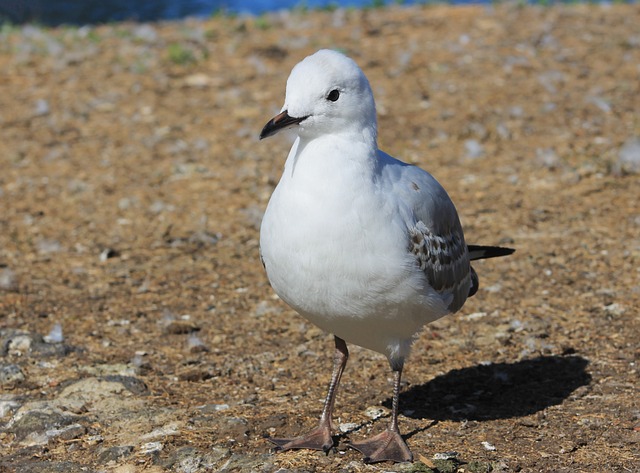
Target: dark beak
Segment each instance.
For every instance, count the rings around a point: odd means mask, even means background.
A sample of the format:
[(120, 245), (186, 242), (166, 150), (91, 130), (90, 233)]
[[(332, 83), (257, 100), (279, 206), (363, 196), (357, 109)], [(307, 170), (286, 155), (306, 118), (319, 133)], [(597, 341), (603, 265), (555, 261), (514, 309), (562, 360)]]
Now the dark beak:
[(265, 125), (260, 134), (259, 138), (262, 139), (266, 138), (275, 134), (281, 130), (294, 125), (297, 125), (308, 117), (303, 117), (297, 118), (289, 116), (287, 110), (285, 110), (273, 118)]

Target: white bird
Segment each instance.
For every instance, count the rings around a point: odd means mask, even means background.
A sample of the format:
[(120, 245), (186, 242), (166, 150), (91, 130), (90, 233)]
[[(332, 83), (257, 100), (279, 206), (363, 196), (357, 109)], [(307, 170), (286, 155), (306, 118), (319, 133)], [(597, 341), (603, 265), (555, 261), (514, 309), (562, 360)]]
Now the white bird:
[(469, 260), (510, 254), (514, 250), (496, 247), (467, 246), (455, 206), (442, 186), (426, 171), (399, 161), (378, 149), (375, 102), (368, 80), (353, 60), (336, 51), (321, 50), (295, 65), (287, 81), (285, 102), (281, 112), (265, 125), (260, 135), (261, 140), (286, 128), (295, 128), (297, 136), (286, 161), (283, 174), (267, 206), (260, 230), (261, 257), (271, 285), (280, 298), (312, 323), (334, 335), (336, 347), (334, 369), (319, 425), (308, 434), (290, 439), (269, 439), (281, 450), (307, 448), (328, 451), (333, 447), (332, 414), (338, 385), (348, 358), (346, 341), (378, 352), (387, 356), (394, 376), (391, 422), (387, 429), (371, 439), (349, 444), (364, 455), (364, 462), (395, 461), (412, 461), (412, 455), (398, 429), (398, 401), (403, 365), (415, 337), (424, 325), (460, 309), (467, 298), (477, 292), (478, 280)]

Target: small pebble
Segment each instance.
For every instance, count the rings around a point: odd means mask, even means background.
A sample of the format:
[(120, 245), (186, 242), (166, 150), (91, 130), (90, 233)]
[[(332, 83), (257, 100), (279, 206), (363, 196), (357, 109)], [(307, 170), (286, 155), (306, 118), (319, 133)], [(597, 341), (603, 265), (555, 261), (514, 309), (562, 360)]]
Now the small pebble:
[(433, 457), (434, 460), (445, 460), (456, 459), (458, 456), (458, 452), (454, 451), (451, 451), (447, 452), (439, 452), (434, 454)]
[(470, 159), (476, 159), (482, 157), (484, 154), (484, 148), (480, 142), (473, 139), (465, 140), (464, 144), (466, 153), (466, 157)]
[(623, 314), (624, 314), (625, 310), (623, 306), (622, 306), (618, 303), (614, 303), (604, 306), (604, 310), (608, 313), (615, 316), (619, 316)]
[(163, 443), (159, 442), (149, 442), (140, 446), (140, 453), (143, 454), (150, 454), (161, 451), (164, 447)]
[(26, 353), (30, 350), (33, 343), (33, 338), (26, 334), (22, 334), (12, 337), (8, 344), (7, 347), (8, 354), (20, 356)]
[(62, 251), (62, 246), (60, 242), (56, 240), (50, 239), (41, 239), (36, 242), (37, 251), (41, 254), (46, 255), (56, 253)]
[(483, 318), (487, 316), (488, 314), (485, 312), (477, 312), (469, 314), (465, 318), (468, 320), (475, 320)]
[(342, 423), (340, 424), (339, 425), (339, 429), (342, 433), (346, 433), (355, 430), (360, 425), (356, 423)]
[[(0, 419), (1, 419), (10, 413), (16, 410), (20, 407), (20, 403), (19, 403), (12, 398), (11, 397), (0, 400)], [(6, 396), (2, 395), (3, 398)]]
[(15, 364), (0, 364), (0, 384), (2, 386), (15, 383), (20, 382), (25, 380), (25, 376), (19, 366)]
[(8, 291), (12, 291), (17, 290), (18, 286), (16, 274), (12, 269), (8, 268), (3, 268), (0, 272), (0, 289)]
[(63, 343), (64, 339), (61, 323), (55, 323), (48, 335), (44, 336), (43, 338), (46, 343)]
[(481, 442), (481, 443), (484, 448), (489, 451), (495, 451), (496, 449), (496, 447), (492, 444), (486, 441)]
[(190, 333), (187, 340), (187, 344), (188, 350), (192, 353), (197, 353), (209, 351), (207, 347), (201, 339), (194, 333)]
[(640, 137), (633, 137), (626, 141), (618, 153), (618, 159), (613, 168), (617, 174), (625, 173), (632, 174), (640, 173)]
[(371, 406), (372, 407), (368, 407), (365, 411), (365, 415), (374, 420), (384, 416), (389, 413), (388, 409), (387, 409), (383, 407)]
[(37, 116), (42, 116), (46, 115), (50, 113), (50, 109), (48, 101), (44, 99), (40, 99), (36, 101), (34, 115)]

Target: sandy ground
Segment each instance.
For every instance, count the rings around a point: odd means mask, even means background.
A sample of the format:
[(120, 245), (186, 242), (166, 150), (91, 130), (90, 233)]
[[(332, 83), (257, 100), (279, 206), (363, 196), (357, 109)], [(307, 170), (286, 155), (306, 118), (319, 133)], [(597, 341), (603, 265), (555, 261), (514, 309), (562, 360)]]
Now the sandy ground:
[[(640, 410), (638, 391), (640, 264), (640, 168), (636, 141), (640, 135), (640, 5), (593, 6), (418, 7), (350, 11), (285, 13), (257, 18), (227, 18), (154, 25), (119, 24), (81, 29), (2, 28), (0, 43), (0, 471), (430, 471), (614, 472), (639, 471)], [(468, 241), (517, 247), (515, 256), (477, 264), (482, 290), (457, 314), (430, 325), (418, 339), (404, 375), (401, 427), (418, 461), (412, 465), (366, 465), (344, 443), (385, 427), (391, 392), (387, 362), (380, 356), (354, 346), (336, 409), (343, 432), (336, 453), (294, 452), (272, 455), (264, 436), (297, 434), (315, 424), (330, 374), (332, 337), (309, 325), (273, 295), (258, 258), (258, 231), (261, 215), (280, 174), (291, 141), (282, 135), (259, 143), (259, 129), (280, 108), (290, 67), (320, 47), (342, 48), (360, 64), (371, 81), (378, 104), (381, 149), (430, 170), (449, 191), (459, 210)]]

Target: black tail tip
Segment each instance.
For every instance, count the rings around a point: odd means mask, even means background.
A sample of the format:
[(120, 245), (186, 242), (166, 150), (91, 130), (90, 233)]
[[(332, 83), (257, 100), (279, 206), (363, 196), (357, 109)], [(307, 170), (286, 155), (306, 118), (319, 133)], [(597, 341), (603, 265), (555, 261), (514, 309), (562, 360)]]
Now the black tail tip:
[(470, 257), (470, 260), (486, 259), (511, 255), (515, 252), (515, 249), (511, 248), (495, 246), (468, 245), (468, 249)]

